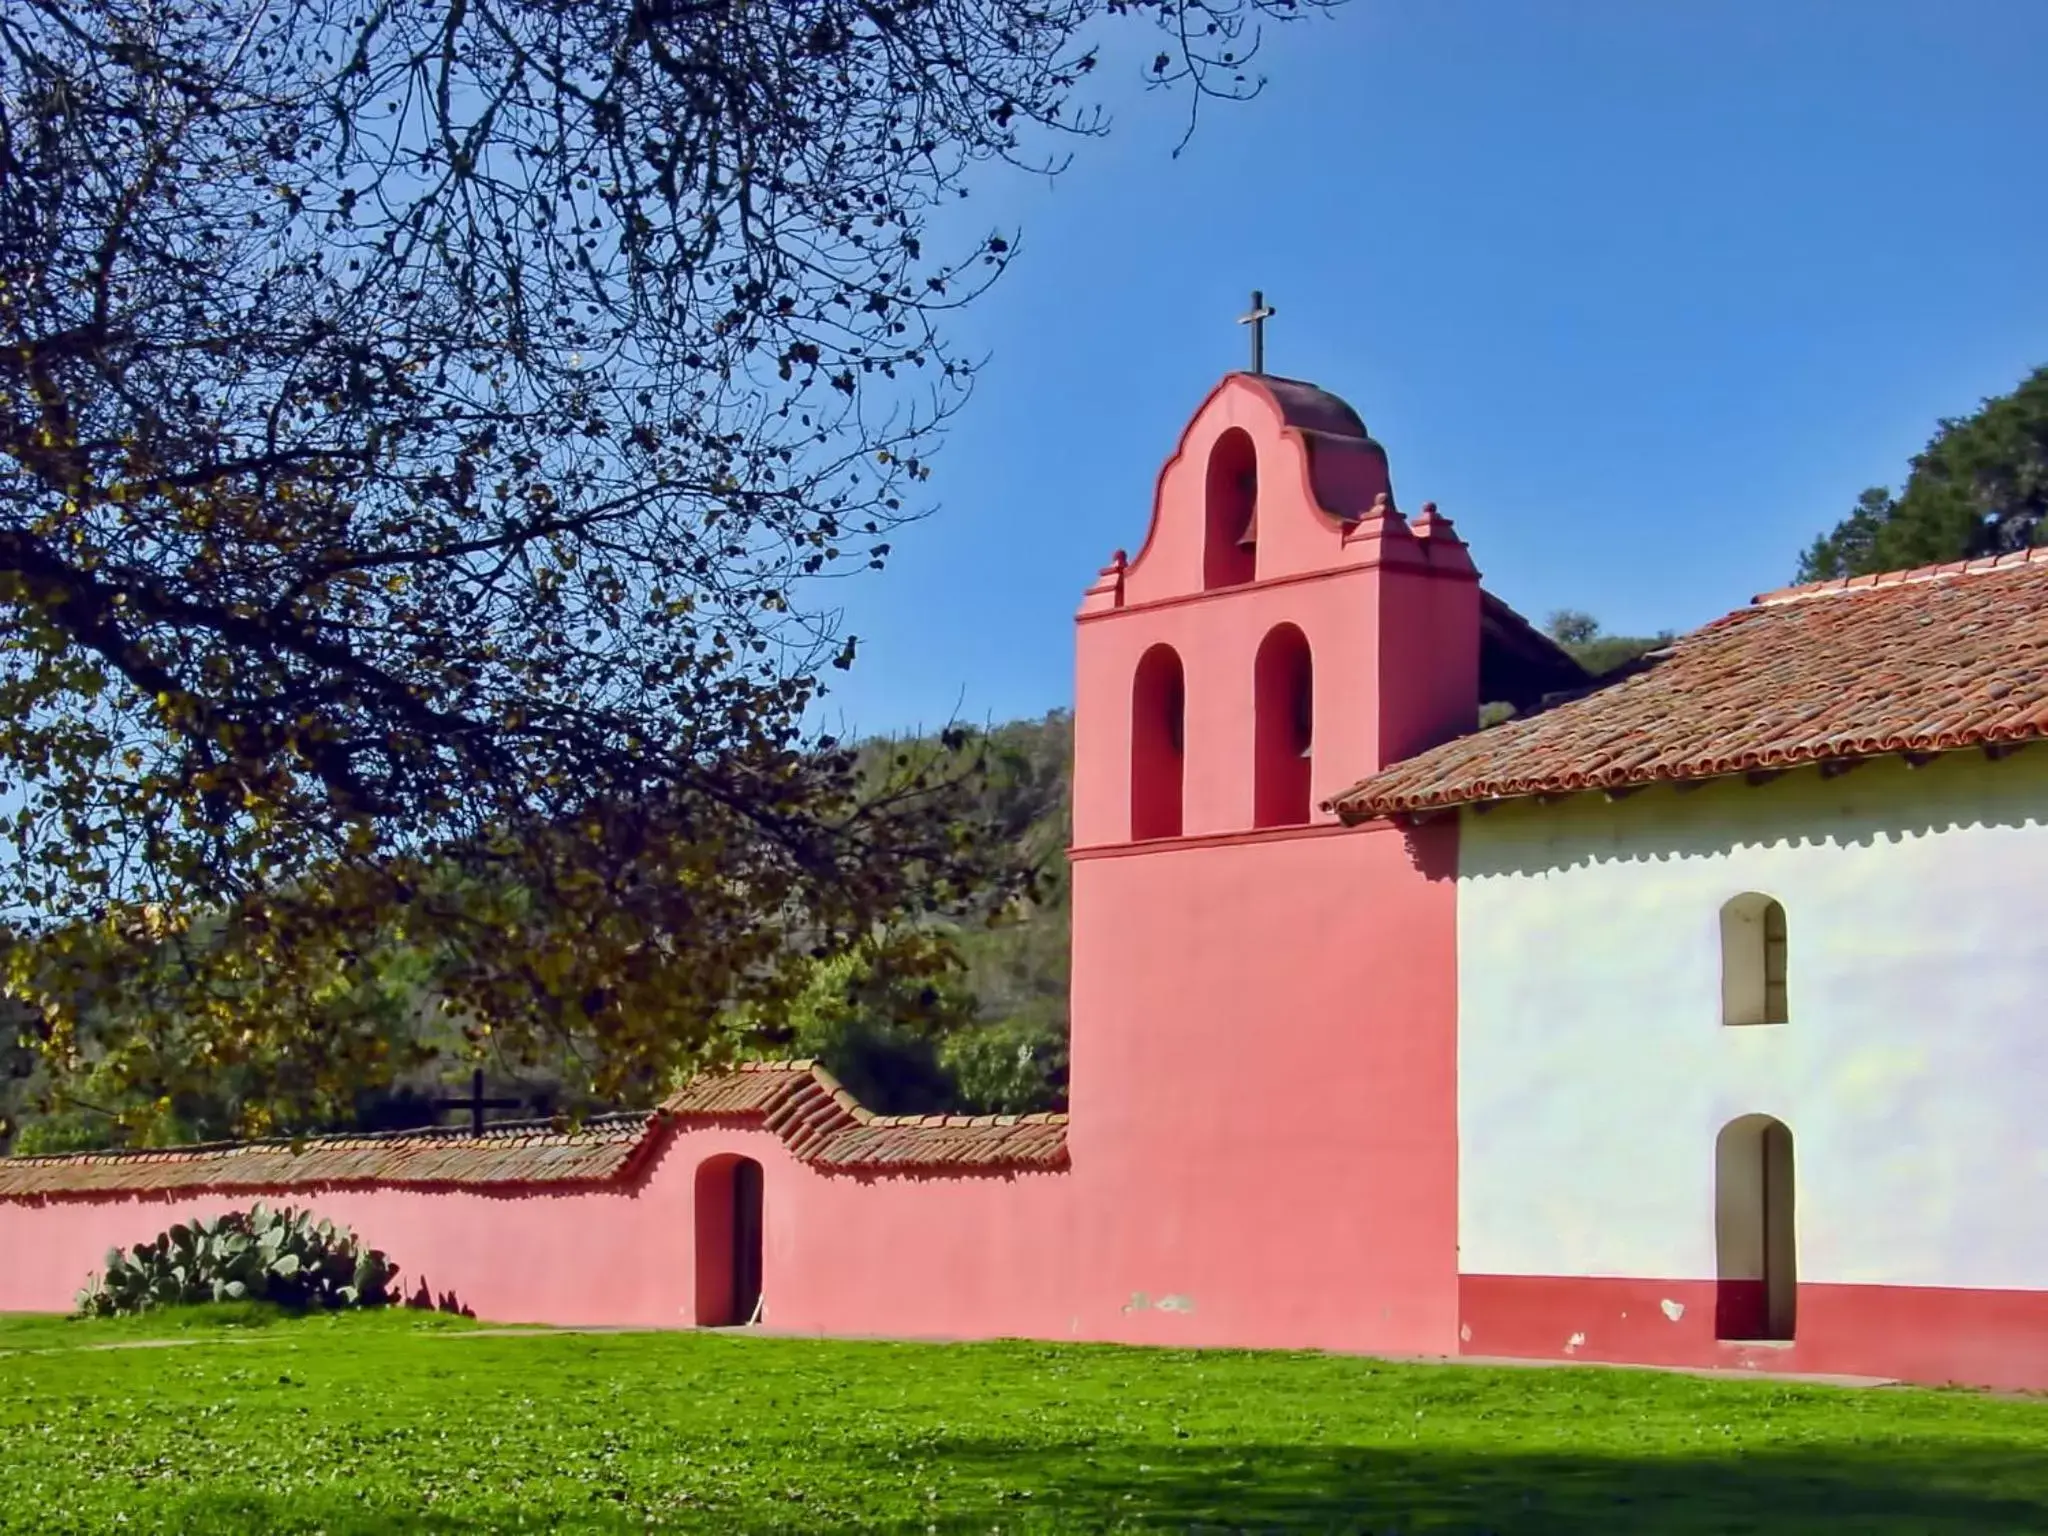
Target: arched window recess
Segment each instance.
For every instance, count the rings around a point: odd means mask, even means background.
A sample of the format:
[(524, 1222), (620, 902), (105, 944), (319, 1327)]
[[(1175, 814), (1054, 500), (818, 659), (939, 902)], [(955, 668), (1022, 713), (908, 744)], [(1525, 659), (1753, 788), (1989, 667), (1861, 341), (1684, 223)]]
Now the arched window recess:
[(1727, 901), (1720, 911), (1722, 971), (1722, 1023), (1733, 1026), (1786, 1023), (1789, 1019), (1788, 974), (1788, 933), (1785, 909), (1775, 898), (1749, 891)]

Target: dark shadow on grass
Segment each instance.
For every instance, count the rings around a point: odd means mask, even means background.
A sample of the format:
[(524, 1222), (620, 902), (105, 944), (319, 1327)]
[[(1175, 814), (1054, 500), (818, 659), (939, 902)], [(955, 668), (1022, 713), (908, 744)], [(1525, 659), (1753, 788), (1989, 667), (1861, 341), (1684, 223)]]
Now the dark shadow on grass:
[(455, 1507), (429, 1509), (399, 1508), (384, 1502), (296, 1496), (197, 1494), (149, 1510), (145, 1528), (161, 1536), (348, 1536), (476, 1536), (515, 1531), (576, 1533), (580, 1536), (647, 1536), (648, 1530), (697, 1530), (741, 1535), (831, 1529), (818, 1523), (790, 1525), (787, 1517), (766, 1507), (738, 1511), (710, 1509), (671, 1514), (652, 1527), (644, 1513), (601, 1500), (577, 1507), (538, 1503), (513, 1512), (500, 1504), (488, 1510), (468, 1512)]
[[(858, 1522), (832, 1516), (832, 1489), (850, 1478), (896, 1482), (902, 1467), (881, 1457), (819, 1462), (813, 1503), (783, 1503), (768, 1495), (707, 1508), (666, 1506), (659, 1528), (741, 1533), (857, 1529), (895, 1533), (1137, 1530), (1222, 1536), (1226, 1533), (1429, 1533), (1440, 1536), (1791, 1536), (1847, 1530), (1863, 1536), (1986, 1536), (2048, 1530), (2048, 1468), (2030, 1447), (1999, 1451), (1933, 1444), (1654, 1455), (1499, 1454), (1357, 1446), (1104, 1442), (1050, 1448), (968, 1440), (924, 1448), (945, 1490), (930, 1504), (906, 1488), (899, 1512)], [(152, 1512), (160, 1530), (203, 1536), (320, 1530), (328, 1536), (460, 1536), (508, 1528), (502, 1504), (490, 1510), (397, 1508), (385, 1501), (201, 1495)], [(571, 1496), (560, 1504), (539, 1500), (522, 1509), (527, 1528), (596, 1533), (645, 1531), (647, 1518), (634, 1502)]]
[(374, 1536), (387, 1532), (417, 1533), (421, 1536), (452, 1536), (495, 1529), (500, 1522), (423, 1512), (400, 1512), (368, 1502), (350, 1503), (334, 1499), (196, 1494), (149, 1512), (161, 1536), (254, 1536), (258, 1533), (290, 1533), (317, 1530), (328, 1536)]
[[(946, 1524), (977, 1529), (1089, 1529), (1115, 1520), (1121, 1528), (1183, 1532), (1450, 1533), (1654, 1533), (1658, 1536), (1804, 1536), (1823, 1529), (1883, 1535), (2048, 1532), (2048, 1466), (2033, 1445), (1998, 1451), (1944, 1444), (1770, 1449), (1746, 1453), (1648, 1454), (1638, 1459), (1599, 1453), (1482, 1454), (1459, 1450), (1244, 1444), (1221, 1446), (1184, 1441), (1133, 1446), (1114, 1442), (1047, 1454), (994, 1443), (950, 1442), (928, 1452), (955, 1479), (990, 1491), (977, 1505), (955, 1496), (942, 1506)], [(894, 1530), (924, 1530), (929, 1521), (910, 1517)]]

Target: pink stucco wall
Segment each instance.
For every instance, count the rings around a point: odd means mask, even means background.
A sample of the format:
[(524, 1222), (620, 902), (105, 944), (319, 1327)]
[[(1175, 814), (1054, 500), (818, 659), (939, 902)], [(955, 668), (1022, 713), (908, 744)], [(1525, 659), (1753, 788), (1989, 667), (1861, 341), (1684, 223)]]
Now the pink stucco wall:
[[(1478, 704), (1477, 574), (1447, 525), (1432, 520), (1422, 537), (1392, 507), (1385, 459), (1347, 410), (1307, 387), (1234, 375), (1204, 402), (1163, 471), (1145, 544), (1084, 601), (1077, 640), (1071, 1154), (1083, 1237), (1078, 1281), (1085, 1320), (1117, 1307), (1106, 1336), (1144, 1340), (1451, 1352), (1457, 1343), (1455, 827), (1341, 829), (1319, 805), (1389, 759), (1470, 727)], [(1258, 831), (1260, 647), (1285, 625), (1306, 639), (1313, 683), (1307, 824)], [(1142, 659), (1164, 645), (1179, 658), (1185, 699), (1180, 770), (1181, 836), (1133, 843), (1131, 761), (1146, 701), (1132, 689)], [(1209, 510), (1248, 437), (1255, 452), (1258, 498), (1253, 584), (1204, 590), (1205, 547), (1242, 522)]]
[(437, 1296), (450, 1290), (478, 1315), (498, 1320), (659, 1325), (685, 1321), (690, 1255), (687, 1181), (670, 1177), (665, 1160), (644, 1183), (615, 1189), (499, 1193), (401, 1188), (340, 1188), (261, 1195), (242, 1191), (168, 1199), (87, 1197), (0, 1201), (0, 1311), (68, 1310), (88, 1272), (101, 1268), (107, 1250), (153, 1237), (174, 1222), (245, 1208), (255, 1200), (306, 1207), (353, 1229), (365, 1243), (386, 1250), (401, 1267), (401, 1284), (408, 1293), (424, 1280)]
[[(861, 1175), (823, 1172), (791, 1157), (779, 1139), (768, 1132), (718, 1129), (682, 1132), (667, 1159), (693, 1168), (706, 1158), (729, 1152), (754, 1158), (764, 1166), (763, 1322), (780, 1330), (949, 1338), (1009, 1335), (1056, 1337), (1071, 1334), (1072, 1188), (1068, 1174), (1041, 1172), (969, 1176)], [(695, 1322), (686, 1305), (678, 1321)]]
[(764, 1167), (764, 1322), (802, 1330), (956, 1336), (1006, 1330), (1057, 1336), (1065, 1330), (1066, 1199), (1060, 1174), (947, 1179), (876, 1179), (824, 1174), (792, 1158), (778, 1137), (763, 1131), (714, 1129), (673, 1132), (637, 1179), (617, 1187), (488, 1193), (443, 1189), (344, 1187), (263, 1195), (244, 1191), (178, 1199), (66, 1198), (36, 1202), (0, 1201), (0, 1311), (67, 1311), (87, 1273), (101, 1266), (106, 1250), (152, 1237), (173, 1222), (245, 1207), (256, 1198), (315, 1209), (393, 1256), (408, 1294), (424, 1279), (436, 1297), (449, 1290), (480, 1316), (503, 1322), (691, 1326), (696, 1320), (695, 1170), (705, 1161), (732, 1153), (753, 1158)]
[(1105, 1305), (1131, 1308), (1104, 1336), (1150, 1341), (1452, 1352), (1457, 1328), (1455, 1049), (1448, 843), (1381, 828), (1354, 834), (1315, 829), (1078, 861), (1075, 868), (1073, 1123), (1069, 1135), (1081, 1208), (1089, 1222), (1081, 1280), (1094, 1319)]
[[(830, 1173), (794, 1157), (775, 1133), (726, 1127), (676, 1129), (625, 1185), (505, 1193), (345, 1187), (294, 1196), (393, 1254), (407, 1275), (495, 1320), (680, 1325), (697, 1322), (698, 1274), (718, 1275), (720, 1256), (699, 1253), (694, 1191), (705, 1164), (745, 1155), (763, 1166), (763, 1320), (793, 1330), (938, 1336), (1022, 1335), (1163, 1342), (1452, 1351), (1457, 1327), (1454, 830), (1343, 829), (1317, 808), (1306, 825), (1254, 832), (1254, 657), (1280, 625), (1305, 638), (1314, 677), (1310, 798), (1316, 804), (1387, 760), (1468, 725), (1477, 702), (1477, 574), (1445, 523), (1410, 524), (1390, 506), (1386, 459), (1345, 406), (1304, 386), (1232, 375), (1203, 403), (1162, 473), (1142, 551), (1085, 599), (1077, 648), (1072, 1119), (1064, 1172), (927, 1175)], [(0, 1203), (0, 1309), (61, 1309), (107, 1248), (149, 1237), (175, 1219), (248, 1203), (239, 1194), (170, 1201), (89, 1198)], [(1163, 644), (1180, 658), (1185, 704), (1179, 727), (1180, 835), (1133, 846), (1133, 691), (1141, 656)], [(1243, 512), (1210, 501), (1257, 478), (1256, 551), (1222, 565), (1254, 581), (1205, 591), (1205, 543), (1243, 527)]]

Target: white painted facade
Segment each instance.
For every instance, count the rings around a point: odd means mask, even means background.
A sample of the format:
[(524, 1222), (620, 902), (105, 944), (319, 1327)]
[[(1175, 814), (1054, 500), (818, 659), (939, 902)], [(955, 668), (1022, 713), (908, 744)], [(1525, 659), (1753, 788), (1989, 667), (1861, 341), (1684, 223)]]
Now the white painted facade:
[[(1715, 1147), (1720, 1128), (1743, 1115), (1773, 1115), (1791, 1129), (1796, 1151), (1796, 1260), (1800, 1282), (2048, 1289), (2048, 748), (1997, 761), (1958, 751), (1916, 770), (1889, 759), (1827, 781), (1809, 767), (1755, 787), (1735, 779), (1681, 791), (1661, 786), (1611, 804), (1598, 794), (1463, 813), (1459, 889), (1460, 1269), (1469, 1274), (1714, 1279)], [(1747, 891), (1775, 897), (1786, 910), (1786, 1023), (1723, 1024), (1722, 906)]]

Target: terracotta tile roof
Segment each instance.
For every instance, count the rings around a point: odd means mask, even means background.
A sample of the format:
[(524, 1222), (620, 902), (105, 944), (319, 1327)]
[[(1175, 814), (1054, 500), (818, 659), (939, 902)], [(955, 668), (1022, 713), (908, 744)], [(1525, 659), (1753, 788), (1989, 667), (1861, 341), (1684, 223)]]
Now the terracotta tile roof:
[(882, 1116), (865, 1109), (816, 1062), (750, 1062), (729, 1073), (700, 1076), (664, 1103), (663, 1112), (681, 1124), (726, 1122), (758, 1125), (779, 1135), (797, 1157), (825, 1169), (875, 1171), (1053, 1169), (1066, 1167), (1066, 1114)]
[(892, 1117), (875, 1115), (859, 1104), (822, 1067), (802, 1061), (753, 1064), (696, 1077), (652, 1115), (639, 1113), (596, 1117), (569, 1131), (541, 1122), (495, 1124), (478, 1137), (463, 1129), (439, 1129), (143, 1150), (0, 1159), (0, 1200), (65, 1195), (164, 1193), (193, 1190), (279, 1191), (341, 1185), (492, 1187), (603, 1183), (629, 1178), (657, 1143), (661, 1127), (727, 1123), (772, 1130), (802, 1160), (831, 1171), (964, 1172), (1064, 1168), (1066, 1115)]
[(1347, 822), (1493, 800), (1713, 777), (1894, 753), (1923, 753), (2029, 741), (2048, 736), (2048, 548), (1989, 559), (1801, 586), (1774, 592), (1680, 639), (1619, 680), (1541, 711), (1446, 743), (1364, 780), (1329, 802)]
[(458, 1128), (333, 1136), (144, 1150), (0, 1159), (0, 1199), (60, 1194), (161, 1193), (199, 1189), (283, 1190), (338, 1185), (490, 1186), (603, 1182), (626, 1175), (647, 1140), (647, 1114), (596, 1117), (574, 1132), (554, 1129), (545, 1122), (491, 1124), (480, 1137)]

